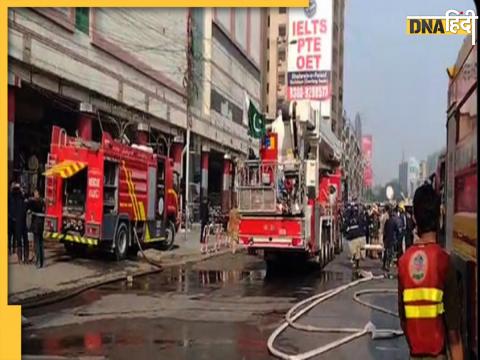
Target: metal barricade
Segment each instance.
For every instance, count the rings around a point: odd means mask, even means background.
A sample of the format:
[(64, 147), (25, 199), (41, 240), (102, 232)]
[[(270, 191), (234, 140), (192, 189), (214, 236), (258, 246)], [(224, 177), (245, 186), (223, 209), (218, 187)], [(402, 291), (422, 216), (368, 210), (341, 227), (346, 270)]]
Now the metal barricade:
[(200, 250), (202, 254), (214, 253), (219, 251), (223, 248), (229, 248), (230, 244), (229, 237), (222, 224), (215, 223), (211, 223), (204, 227), (203, 237), (204, 241), (201, 245)]

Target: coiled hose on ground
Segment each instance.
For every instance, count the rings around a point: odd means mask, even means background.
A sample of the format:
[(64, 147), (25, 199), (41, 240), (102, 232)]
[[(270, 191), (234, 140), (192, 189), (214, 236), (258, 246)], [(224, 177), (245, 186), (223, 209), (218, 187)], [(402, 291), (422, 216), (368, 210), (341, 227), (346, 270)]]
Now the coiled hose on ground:
[[(302, 301), (293, 306), (287, 313), (285, 317), (285, 322), (280, 325), (270, 336), (267, 343), (268, 348), (271, 354), (281, 359), (290, 360), (301, 360), (310, 358), (324, 353), (369, 333), (372, 335), (372, 339), (383, 338), (389, 338), (403, 335), (402, 331), (398, 329), (378, 329), (369, 321), (364, 328), (327, 328), (294, 323), (297, 320), (317, 305), (350, 288), (367, 281), (383, 279), (385, 276), (374, 276), (370, 273), (362, 272), (363, 278), (354, 281), (330, 290), (317, 294)], [(350, 335), (312, 350), (298, 354), (287, 354), (275, 348), (274, 343), (276, 338), (290, 326), (295, 329), (310, 332), (321, 332), (346, 333)], [(359, 299), (360, 295), (372, 293), (397, 293), (397, 289), (365, 289), (354, 293), (353, 299), (360, 304), (387, 314), (398, 317), (398, 313), (382, 307), (375, 305)]]

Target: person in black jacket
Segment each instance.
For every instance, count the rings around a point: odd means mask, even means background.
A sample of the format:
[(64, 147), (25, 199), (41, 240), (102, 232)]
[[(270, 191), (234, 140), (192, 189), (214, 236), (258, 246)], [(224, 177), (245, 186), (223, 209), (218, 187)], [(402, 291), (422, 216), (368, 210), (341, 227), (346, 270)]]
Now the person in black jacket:
[(34, 236), (34, 240), (36, 253), (36, 264), (37, 268), (42, 268), (44, 264), (44, 258), (43, 235), (44, 213), (44, 200), (40, 196), (39, 190), (34, 190), (34, 194), (33, 198), (30, 198), (27, 205), (27, 209), (32, 212), (32, 217), (31, 230)]
[(406, 221), (405, 242), (405, 251), (413, 244), (415, 224), (413, 217), (412, 211), (412, 207), (406, 207), (405, 213), (406, 215)]
[(210, 199), (207, 198), (202, 201), (201, 206), (201, 226), (200, 241), (203, 245), (205, 242), (205, 229), (209, 222)]
[(389, 216), (384, 226), (383, 240), (385, 249), (383, 259), (383, 270), (389, 271), (390, 267), (397, 244), (399, 240), (400, 230), (398, 220), (391, 209), (387, 207), (387, 211)]
[(17, 248), (18, 261), (21, 263), (28, 263), (29, 259), (29, 247), (27, 230), (26, 217), (26, 204), (24, 195), (21, 189), (20, 184), (15, 183), (12, 189), (12, 201), (11, 205), (13, 218), (15, 222), (14, 229), (14, 243), (16, 244)]
[(344, 233), (347, 240), (351, 256), (351, 260), (356, 268), (358, 269), (360, 259), (365, 259), (365, 251), (361, 249), (366, 244), (367, 222), (366, 215), (359, 205), (354, 203), (349, 205), (345, 213)]

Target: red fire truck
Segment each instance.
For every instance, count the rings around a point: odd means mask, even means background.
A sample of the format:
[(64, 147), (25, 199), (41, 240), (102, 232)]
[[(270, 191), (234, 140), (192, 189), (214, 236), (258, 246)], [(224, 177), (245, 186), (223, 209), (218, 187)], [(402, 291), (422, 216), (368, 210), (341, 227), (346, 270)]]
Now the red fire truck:
[(276, 264), (278, 260), (299, 257), (303, 259), (312, 259), (323, 266), (333, 258), (335, 250), (341, 247), (340, 233), (337, 221), (338, 217), (337, 204), (340, 200), (340, 173), (335, 171), (339, 164), (341, 148), (339, 141), (332, 132), (328, 122), (321, 117), (319, 108), (315, 108), (315, 104), (308, 101), (298, 101), (287, 105), (261, 141), (259, 159), (246, 161), (237, 165), (236, 177), (237, 203), (241, 218), (239, 228), (239, 242), (248, 249), (263, 250), (268, 267)]
[(129, 249), (135, 249), (138, 241), (145, 244), (161, 242), (169, 248), (173, 245), (174, 240), (179, 224), (177, 190), (178, 192), (178, 174), (174, 173), (172, 159), (153, 153), (153, 149), (146, 146), (134, 145), (130, 146), (115, 140), (107, 133), (103, 133), (100, 143), (85, 140), (67, 135), (64, 129), (53, 126), (50, 151), (46, 168), (46, 187), (45, 191), (46, 207), (44, 234), (45, 238), (62, 242), (68, 252), (75, 254), (88, 246), (100, 248), (114, 253), (117, 260), (124, 259)]
[(472, 45), (470, 35), (465, 40), (454, 66), (448, 69), (449, 79), (448, 99), (447, 142), (446, 153), (439, 157), (436, 186), (442, 197), (444, 208), (443, 222), (444, 232), (444, 246), (452, 254), (456, 267), (457, 275), (460, 280), (459, 299), (462, 305), (463, 340), (465, 348), (466, 359), (478, 359), (477, 338), (478, 331), (477, 324), (477, 194), (478, 189), (477, 172), (477, 45)]

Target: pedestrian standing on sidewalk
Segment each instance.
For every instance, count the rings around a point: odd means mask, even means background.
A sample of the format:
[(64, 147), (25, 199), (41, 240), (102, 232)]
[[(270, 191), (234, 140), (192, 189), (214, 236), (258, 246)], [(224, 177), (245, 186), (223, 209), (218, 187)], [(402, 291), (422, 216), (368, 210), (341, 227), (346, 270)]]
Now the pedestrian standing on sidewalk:
[(205, 231), (209, 223), (210, 201), (211, 200), (207, 199), (201, 203), (201, 227), (200, 240), (201, 244), (204, 244), (206, 240), (206, 236)]
[(33, 198), (30, 198), (27, 205), (27, 209), (32, 212), (31, 230), (34, 236), (35, 249), (36, 255), (36, 264), (37, 268), (42, 268), (44, 264), (44, 256), (43, 235), (44, 213), (44, 200), (40, 196), (39, 190), (35, 189)]
[(441, 359), (464, 360), (463, 349), (460, 333), (460, 321), (461, 315), (460, 304), (458, 300), (458, 288), (454, 265), (449, 255), (437, 242), (437, 233), (440, 211), (440, 200), (431, 185), (424, 185), (416, 190), (413, 201), (413, 214), (417, 227), (418, 239), (405, 253), (399, 260), (398, 285), (398, 305), (400, 322), (409, 346), (411, 359)]
[(29, 259), (29, 246), (27, 229), (26, 222), (26, 204), (24, 195), (21, 188), (20, 184), (15, 183), (12, 190), (12, 211), (15, 223), (14, 232), (14, 243), (17, 247), (17, 254), (19, 263), (28, 263)]

